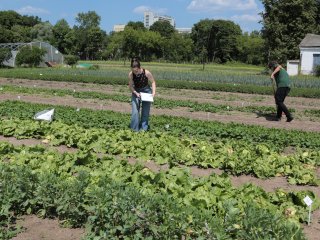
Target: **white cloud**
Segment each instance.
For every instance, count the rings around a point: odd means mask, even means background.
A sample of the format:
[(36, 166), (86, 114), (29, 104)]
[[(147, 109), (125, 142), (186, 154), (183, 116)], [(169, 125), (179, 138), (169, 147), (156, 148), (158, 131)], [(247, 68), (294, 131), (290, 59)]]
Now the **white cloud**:
[(49, 11), (48, 11), (44, 9), (34, 7), (30, 6), (26, 6), (24, 7), (23, 7), (17, 10), (18, 13), (23, 14), (49, 14)]
[(261, 17), (259, 15), (255, 14), (253, 15), (246, 14), (242, 15), (235, 15), (230, 18), (235, 21), (248, 22), (257, 22), (261, 20)]
[(142, 14), (146, 11), (151, 11), (158, 14), (165, 14), (168, 10), (166, 8), (162, 8), (154, 9), (150, 7), (142, 5), (142, 6), (137, 7), (132, 11), (137, 14)]
[(137, 14), (142, 14), (146, 11), (150, 11), (151, 10), (150, 7), (146, 6), (141, 6), (137, 7), (132, 11)]
[(186, 8), (190, 11), (199, 12), (208, 12), (220, 10), (248, 10), (257, 9), (257, 4), (255, 0), (192, 0), (188, 7)]

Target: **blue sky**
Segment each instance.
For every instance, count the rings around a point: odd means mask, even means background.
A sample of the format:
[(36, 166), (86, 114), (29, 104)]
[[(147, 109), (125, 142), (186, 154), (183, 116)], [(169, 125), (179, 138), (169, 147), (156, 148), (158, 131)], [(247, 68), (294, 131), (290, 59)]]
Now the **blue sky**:
[(101, 23), (100, 27), (108, 33), (113, 30), (113, 25), (118, 24), (125, 24), (129, 21), (143, 21), (143, 12), (148, 9), (161, 15), (167, 15), (175, 18), (176, 23), (176, 27), (191, 27), (196, 23), (203, 19), (222, 19), (231, 20), (240, 25), (241, 29), (245, 31), (261, 30), (261, 24), (259, 24), (260, 17), (258, 13), (263, 11), (263, 7), (260, 0), (156, 0), (85, 0), (0, 0), (0, 10), (13, 10), (23, 15), (31, 15), (40, 17), (42, 21), (48, 21), (53, 25), (59, 20), (63, 18), (68, 22), (71, 27), (75, 24), (75, 17), (81, 12), (95, 11), (101, 18)]

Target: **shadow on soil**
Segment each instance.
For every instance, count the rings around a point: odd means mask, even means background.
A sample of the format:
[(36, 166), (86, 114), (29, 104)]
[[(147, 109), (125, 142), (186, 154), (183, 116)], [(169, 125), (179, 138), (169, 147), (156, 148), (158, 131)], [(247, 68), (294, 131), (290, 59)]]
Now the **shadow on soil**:
[(267, 113), (257, 112), (256, 111), (257, 118), (263, 117), (264, 118), (268, 121), (278, 121), (278, 117), (277, 119), (276, 114), (272, 113), (271, 114), (269, 113), (265, 114)]

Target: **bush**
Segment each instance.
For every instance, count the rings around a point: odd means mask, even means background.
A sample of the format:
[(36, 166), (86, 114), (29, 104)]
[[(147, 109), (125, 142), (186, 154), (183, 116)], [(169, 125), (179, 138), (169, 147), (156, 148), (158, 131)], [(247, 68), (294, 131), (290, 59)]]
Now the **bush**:
[(99, 70), (100, 69), (99, 65), (95, 64), (91, 66), (87, 69), (92, 70)]
[(315, 70), (314, 71), (316, 76), (319, 77), (320, 77), (320, 65), (316, 65), (318, 66), (315, 66)]
[(2, 48), (4, 49), (0, 49), (0, 66), (3, 66), (3, 62), (9, 60), (12, 56), (11, 50), (6, 48)]
[(35, 46), (23, 46), (25, 47), (21, 48), (16, 57), (16, 64), (19, 66), (26, 65), (30, 67), (34, 67), (38, 66), (41, 63), (42, 59), (46, 52), (46, 50), (40, 48)]
[(64, 58), (64, 62), (68, 65), (74, 66), (76, 63), (77, 65), (77, 63), (79, 59), (79, 57), (75, 55), (66, 55)]

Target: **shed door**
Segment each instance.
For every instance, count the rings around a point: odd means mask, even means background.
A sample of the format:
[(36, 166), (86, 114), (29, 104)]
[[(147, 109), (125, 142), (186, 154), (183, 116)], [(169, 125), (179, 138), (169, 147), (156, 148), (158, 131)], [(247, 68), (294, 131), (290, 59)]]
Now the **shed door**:
[(320, 54), (313, 54), (313, 67), (315, 67), (319, 65), (320, 65)]

